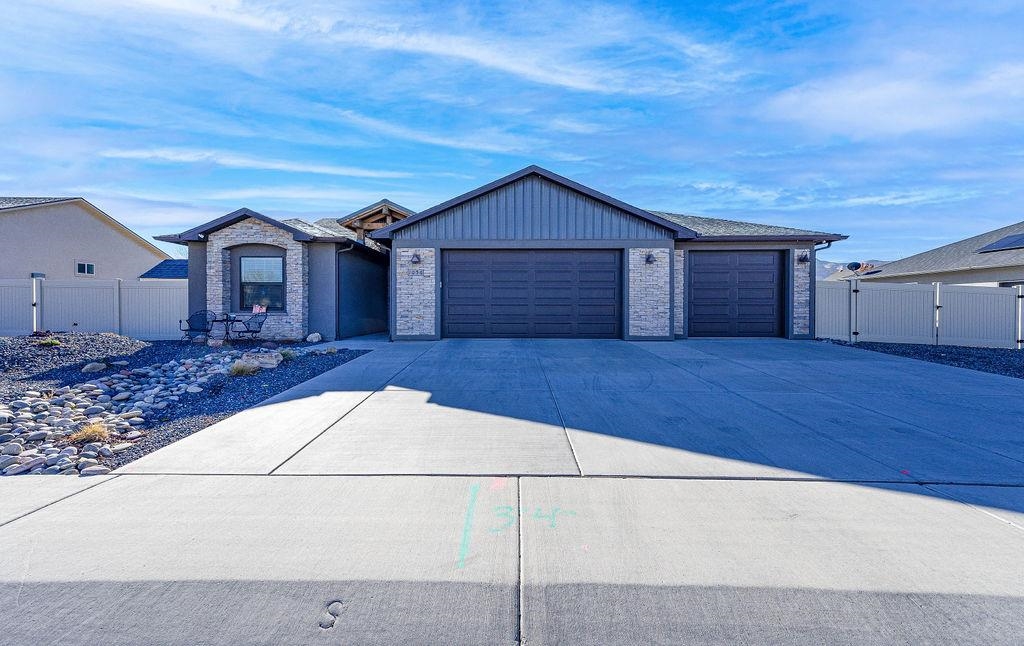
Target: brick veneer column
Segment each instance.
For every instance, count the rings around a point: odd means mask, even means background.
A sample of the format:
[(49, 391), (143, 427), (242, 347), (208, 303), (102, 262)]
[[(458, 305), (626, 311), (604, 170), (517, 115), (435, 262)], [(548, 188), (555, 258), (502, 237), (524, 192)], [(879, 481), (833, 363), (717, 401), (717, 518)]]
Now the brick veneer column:
[[(396, 276), (396, 290), (395, 335), (400, 336), (431, 336), (436, 334), (436, 251), (432, 248), (400, 248), (395, 250)], [(420, 263), (412, 263), (413, 256), (419, 256)]]
[(811, 262), (798, 262), (800, 255), (806, 252), (810, 255), (810, 250), (796, 249), (792, 251), (793, 275), (793, 297), (792, 330), (793, 335), (805, 335), (810, 334), (811, 324), (811, 291), (814, 287), (811, 282)]
[[(671, 300), (670, 285), (671, 280), (670, 257), (672, 250), (663, 248), (630, 248), (628, 252), (628, 290), (629, 297), (628, 334), (635, 337), (667, 337), (671, 328), (670, 313)], [(655, 262), (647, 263), (648, 254), (653, 254)]]

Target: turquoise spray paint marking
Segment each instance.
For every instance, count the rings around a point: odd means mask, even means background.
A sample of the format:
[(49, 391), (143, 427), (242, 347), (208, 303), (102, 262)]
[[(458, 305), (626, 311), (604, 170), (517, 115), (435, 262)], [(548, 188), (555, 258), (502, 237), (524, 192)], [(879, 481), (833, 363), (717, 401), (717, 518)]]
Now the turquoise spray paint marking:
[(478, 495), (480, 488), (480, 484), (473, 484), (470, 488), (470, 497), (466, 512), (465, 520), (456, 568), (465, 568), (465, 561), (469, 551), (474, 513)]

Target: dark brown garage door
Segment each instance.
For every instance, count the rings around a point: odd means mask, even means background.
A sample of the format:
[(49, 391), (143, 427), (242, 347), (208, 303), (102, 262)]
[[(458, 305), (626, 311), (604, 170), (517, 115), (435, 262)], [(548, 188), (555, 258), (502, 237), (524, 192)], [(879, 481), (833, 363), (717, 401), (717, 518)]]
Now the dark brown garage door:
[(621, 250), (448, 250), (443, 253), (442, 302), (443, 337), (533, 337), (620, 338), (621, 298)]
[(782, 316), (783, 294), (782, 251), (694, 251), (687, 254), (690, 285), (688, 301), (688, 335), (693, 336), (781, 336), (783, 332)]

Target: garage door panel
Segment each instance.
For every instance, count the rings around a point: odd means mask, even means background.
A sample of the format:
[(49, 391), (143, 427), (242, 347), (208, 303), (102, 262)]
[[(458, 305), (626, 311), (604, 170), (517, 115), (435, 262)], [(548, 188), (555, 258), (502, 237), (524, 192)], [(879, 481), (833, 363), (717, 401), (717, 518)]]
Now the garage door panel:
[[(553, 337), (619, 337), (621, 333), (621, 250), (445, 250), (443, 257), (443, 315), (442, 328), (444, 336)], [(451, 306), (470, 298), (475, 299), (475, 308), (455, 308)]]
[(779, 336), (783, 333), (782, 312), (782, 254), (777, 251), (690, 251), (689, 256), (688, 328), (690, 336)]

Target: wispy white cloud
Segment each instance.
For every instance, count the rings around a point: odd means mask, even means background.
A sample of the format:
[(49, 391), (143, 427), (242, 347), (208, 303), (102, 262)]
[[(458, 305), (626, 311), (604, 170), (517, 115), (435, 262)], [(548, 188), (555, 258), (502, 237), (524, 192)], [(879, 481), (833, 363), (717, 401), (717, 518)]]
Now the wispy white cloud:
[[(95, 12), (115, 6), (122, 15), (147, 11), (190, 20), (213, 21), (297, 41), (313, 39), (346, 47), (429, 56), (465, 62), (540, 84), (572, 90), (604, 94), (665, 95), (696, 91), (734, 79), (737, 72), (725, 69), (732, 56), (722, 44), (707, 42), (621, 6), (601, 4), (583, 8), (573, 3), (549, 3), (543, 12), (522, 9), (513, 17), (520, 29), (494, 28), (480, 21), (466, 21), (464, 12), (435, 8), (429, 21), (424, 14), (410, 12), (407, 4), (389, 2), (328, 4), (227, 0), (94, 0), (87, 5), (78, 5), (78, 10)], [(611, 60), (606, 55), (607, 51), (618, 51)]]
[(366, 131), (383, 135), (393, 138), (429, 145), (483, 152), (500, 153), (522, 152), (535, 147), (538, 143), (536, 139), (513, 135), (497, 128), (463, 134), (440, 135), (379, 118), (368, 116), (352, 110), (335, 108), (331, 106), (321, 106), (335, 116)]
[(313, 164), (300, 162), (254, 157), (224, 151), (171, 148), (151, 148), (149, 149), (117, 149), (101, 151), (100, 156), (108, 158), (125, 159), (190, 164), (199, 163), (212, 164), (228, 168), (283, 171), (284, 172), (317, 174), (363, 178), (403, 178), (412, 177), (411, 173), (325, 164)]

